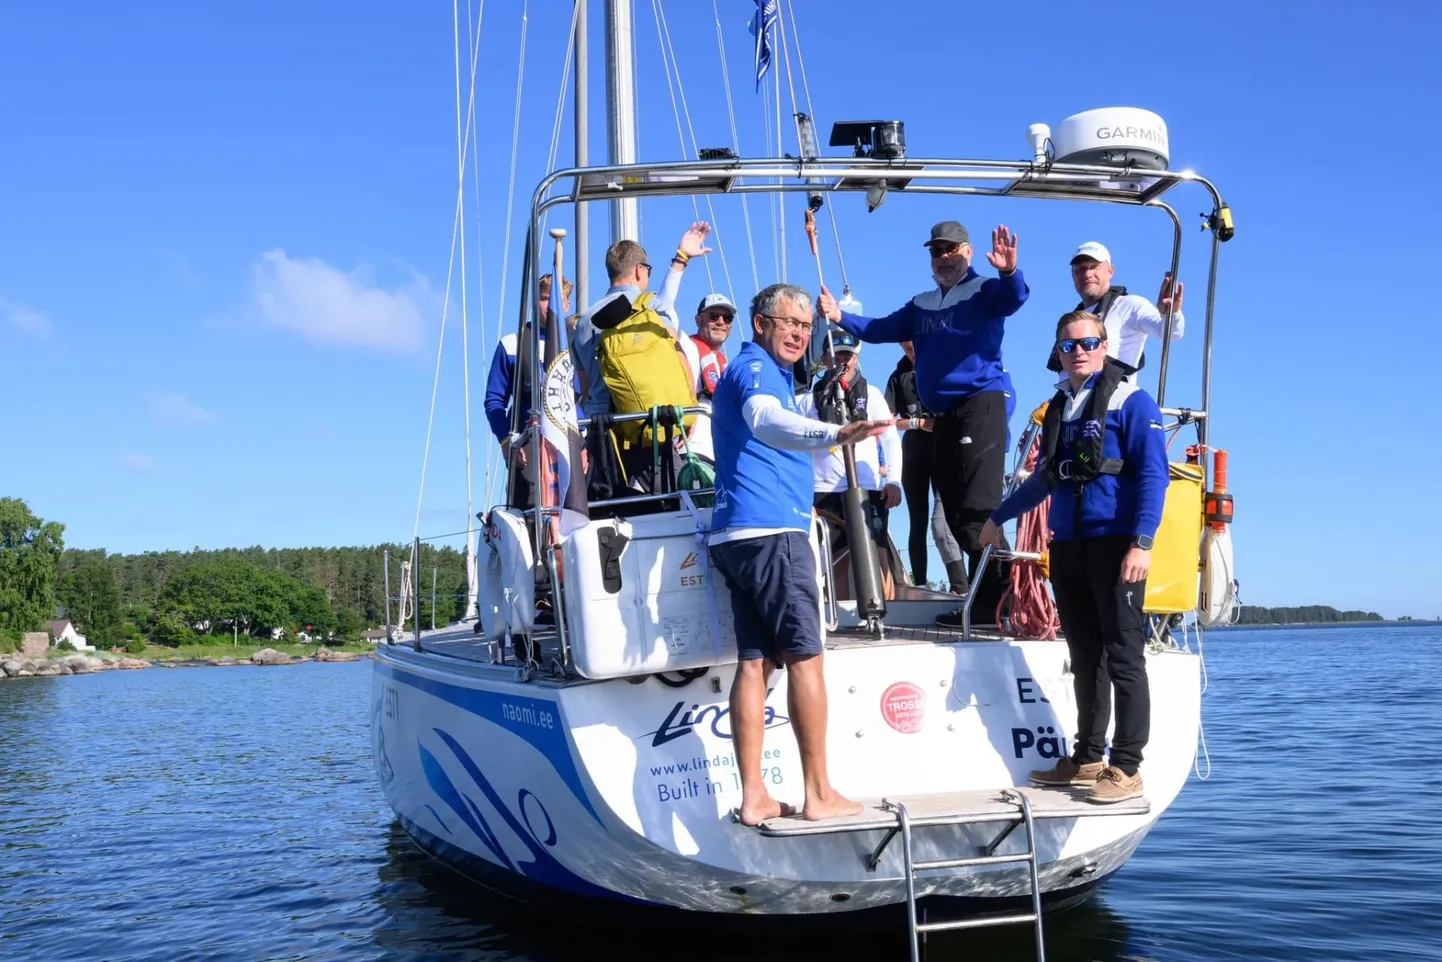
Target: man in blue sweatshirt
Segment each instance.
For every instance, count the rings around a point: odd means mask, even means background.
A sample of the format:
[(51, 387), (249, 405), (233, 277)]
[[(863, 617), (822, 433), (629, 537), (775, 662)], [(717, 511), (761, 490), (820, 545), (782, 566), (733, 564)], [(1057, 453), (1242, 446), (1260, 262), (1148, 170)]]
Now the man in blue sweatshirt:
[[(521, 379), (516, 376), (518, 348), (518, 336), (514, 332), (502, 336), (496, 345), (487, 378), (484, 400), (484, 409), (490, 428), (501, 445), (503, 457), (509, 462), (512, 442), (511, 409), (513, 402), (519, 410), (518, 424), (524, 428), (530, 409), (530, 397), (515, 397), (517, 384)], [(544, 353), (545, 320), (548, 314), (552, 275), (548, 273), (540, 278), (538, 284), (539, 305), (536, 316), (542, 320), (541, 349)], [(568, 279), (562, 278), (562, 310), (569, 312), (573, 283)], [(524, 458), (524, 447), (516, 446), (517, 456)]]
[[(1107, 331), (1099, 316), (1076, 310), (1060, 318), (1055, 349), (1066, 375), (1046, 412), (1037, 469), (995, 511), (980, 533), (982, 544), (1001, 546), (1000, 526), (1050, 499), (1050, 575), (1061, 625), (1069, 649), (1078, 716), (1074, 752), (1050, 769), (1030, 773), (1034, 784), (1090, 787), (1089, 801), (1111, 804), (1144, 794), (1139, 768), (1149, 733), (1150, 700), (1145, 660), (1146, 624), (1143, 606), (1153, 538), (1161, 519), (1170, 474), (1160, 408), (1146, 392), (1125, 380), (1129, 369), (1108, 356)], [(1116, 720), (1108, 764), (1102, 762), (1114, 693)]]
[[(985, 279), (970, 268), (973, 251), (966, 228), (954, 220), (935, 224), (926, 243), (936, 288), (913, 297), (904, 307), (884, 317), (869, 318), (842, 312), (833, 296), (824, 287), (817, 303), (823, 315), (863, 340), (875, 343), (913, 342), (916, 356), (915, 383), (922, 404), (937, 415), (933, 425), (933, 479), (951, 531), (970, 562), (973, 579), (981, 553), (980, 532), (989, 515), (1002, 500), (1007, 442), (1008, 403), (1013, 392), (1000, 355), (1005, 319), (1020, 308), (1030, 293), (1017, 266), (1017, 237), (1002, 225), (992, 232), (992, 250), (986, 257), (1001, 276)], [(992, 624), (1005, 587), (997, 565), (991, 564), (978, 585), (972, 616), (976, 624)], [(964, 619), (961, 607), (936, 618), (938, 625), (961, 628)]]
[(757, 294), (751, 305), (753, 340), (746, 342), (721, 375), (713, 399), (716, 498), (708, 544), (709, 558), (729, 586), (739, 658), (730, 695), (731, 724), (742, 789), (741, 822), (750, 826), (793, 810), (770, 796), (761, 767), (768, 679), (775, 665), (785, 664), (788, 676), (787, 705), (800, 754), (805, 793), (803, 818), (815, 820), (858, 813), (862, 807), (834, 791), (826, 767), (827, 692), (824, 678), (820, 596), (811, 544), (813, 470), (811, 452), (858, 442), (891, 430), (893, 419), (859, 420), (840, 426), (804, 417), (799, 412), (792, 372), (812, 339), (813, 315), (810, 295), (796, 286), (776, 283)]

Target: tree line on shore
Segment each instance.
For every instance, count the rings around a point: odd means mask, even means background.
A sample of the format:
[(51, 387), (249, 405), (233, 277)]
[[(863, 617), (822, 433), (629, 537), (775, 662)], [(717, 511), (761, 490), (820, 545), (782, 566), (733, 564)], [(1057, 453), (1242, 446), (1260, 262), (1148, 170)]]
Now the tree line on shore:
[(1264, 625), (1319, 624), (1359, 622), (1379, 622), (1385, 620), (1379, 613), (1357, 610), (1339, 610), (1330, 606), (1318, 605), (1287, 607), (1244, 606), (1240, 610), (1238, 625)]
[[(226, 644), (253, 637), (272, 638), (276, 629), (341, 641), (359, 641), (362, 630), (386, 622), (384, 550), (391, 549), (390, 592), (399, 595), (401, 561), (410, 557), (410, 545), (281, 549), (251, 548), (110, 554), (103, 549), (65, 549), (63, 524), (36, 517), (22, 499), (0, 498), (0, 650), (13, 647), (22, 632), (39, 630), (60, 611), (96, 646), (150, 643), (172, 646), (191, 643)], [(431, 583), (435, 570), (436, 624), (447, 624), (462, 615), (466, 585), (464, 555), (450, 547), (421, 546), (421, 590), (415, 612), (425, 628), (432, 620)]]

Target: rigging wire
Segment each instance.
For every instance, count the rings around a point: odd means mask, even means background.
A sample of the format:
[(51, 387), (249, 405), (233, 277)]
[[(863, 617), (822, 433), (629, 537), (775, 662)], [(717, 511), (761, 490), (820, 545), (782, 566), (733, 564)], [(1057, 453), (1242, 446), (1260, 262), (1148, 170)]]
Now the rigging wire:
[[(529, 0), (523, 0), (517, 74), (516, 93), (513, 116), (513, 129), (506, 200), (506, 210), (503, 235), (500, 289), (495, 320), (496, 340), (500, 342), (502, 320), (504, 313), (513, 216), (514, 194), (517, 165), (528, 26), (528, 12)], [(500, 455), (496, 451), (488, 465), (487, 503), (491, 501), (499, 471), (490, 469)]]
[[(671, 65), (668, 59), (666, 46), (661, 27), (661, 15), (659, 11), (658, 0), (650, 0), (656, 25), (656, 31), (666, 82), (675, 120), (680, 151), (683, 157), (689, 157), (676, 95), (675, 84), (673, 84)], [(690, 195), (695, 220), (700, 221), (701, 217), (696, 195)], [(708, 260), (702, 264), (706, 270), (708, 285), (715, 287), (710, 264)]]
[[(700, 159), (700, 149), (685, 94), (680, 72), (679, 60), (676, 56), (663, 6), (664, 0), (653, 0), (656, 6), (661, 30), (664, 34), (664, 43), (670, 54), (670, 61), (675, 72), (677, 89), (688, 132), (691, 140), (692, 156)], [(720, 229), (711, 195), (707, 194), (705, 198), (716, 245), (717, 251), (720, 257), (727, 288), (727, 295), (735, 303), (735, 295)], [(711, 273), (709, 259), (706, 263), (709, 284), (713, 292), (716, 288)]]
[[(463, 223), (465, 156), (465, 134), (461, 124), (460, 95), (459, 26), (458, 8), (460, 0), (453, 0), (453, 39), (456, 81), (458, 146), (458, 189), (446, 283), (442, 304), (442, 316), (423, 453), (417, 502), (412, 538), (418, 536), (428, 470), (429, 456), (434, 426), (435, 413), (450, 305), (450, 293), (453, 281), (457, 249)], [(464, 276), (464, 262), (461, 271)]]
[[(803, 87), (803, 92), (807, 107), (807, 111), (814, 125), (817, 121), (804, 64), (801, 41), (794, 14), (794, 4), (786, 4), (788, 17), (791, 23), (791, 34), (794, 39), (798, 65)], [(834, 206), (829, 203), (825, 205), (831, 222), (832, 232), (843, 282), (843, 289), (849, 289), (849, 280), (842, 251), (842, 246)]]
[[(712, 0), (722, 78), (726, 102), (732, 149), (739, 157), (740, 148), (722, 28), (719, 12), (718, 0)], [(747, 194), (742, 193), (740, 197), (753, 279), (753, 290), (757, 291), (761, 290)]]

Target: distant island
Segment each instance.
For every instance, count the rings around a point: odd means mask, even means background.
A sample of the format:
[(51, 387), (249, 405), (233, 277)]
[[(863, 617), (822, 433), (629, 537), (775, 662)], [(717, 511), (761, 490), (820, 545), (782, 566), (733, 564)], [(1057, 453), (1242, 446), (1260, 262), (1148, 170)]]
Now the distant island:
[(1240, 615), (1236, 625), (1241, 626), (1272, 625), (1305, 625), (1368, 622), (1382, 622), (1386, 620), (1380, 613), (1356, 610), (1341, 610), (1325, 605), (1312, 605), (1296, 607), (1271, 607), (1242, 605)]

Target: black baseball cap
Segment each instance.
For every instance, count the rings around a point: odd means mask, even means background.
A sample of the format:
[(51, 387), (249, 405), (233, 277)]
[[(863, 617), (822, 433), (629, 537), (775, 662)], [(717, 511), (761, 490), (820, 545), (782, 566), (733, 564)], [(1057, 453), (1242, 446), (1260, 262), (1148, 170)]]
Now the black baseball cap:
[(932, 227), (929, 239), (925, 241), (923, 246), (929, 246), (934, 243), (938, 242), (955, 243), (953, 244), (969, 243), (969, 235), (967, 229), (958, 221), (944, 221), (936, 224)]

